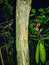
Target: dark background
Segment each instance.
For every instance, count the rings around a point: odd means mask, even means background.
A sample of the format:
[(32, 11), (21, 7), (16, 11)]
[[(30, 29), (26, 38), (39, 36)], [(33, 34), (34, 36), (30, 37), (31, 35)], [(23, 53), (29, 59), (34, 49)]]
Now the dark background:
[(47, 7), (49, 6), (49, 0), (32, 0), (32, 8), (38, 9), (39, 8), (44, 7), (42, 8)]

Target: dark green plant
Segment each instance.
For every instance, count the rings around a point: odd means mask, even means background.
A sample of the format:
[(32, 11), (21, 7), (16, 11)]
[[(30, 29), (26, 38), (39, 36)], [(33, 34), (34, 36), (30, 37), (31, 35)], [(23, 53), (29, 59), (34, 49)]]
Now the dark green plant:
[(49, 61), (46, 61), (46, 65), (49, 65)]
[[(2, 36), (3, 40), (2, 42), (5, 42), (1, 44), (3, 45), (0, 47), (1, 50), (4, 50), (5, 49), (7, 57), (9, 58), (7, 58), (7, 62), (11, 65), (11, 60), (9, 61), (8, 59), (10, 59), (10, 56), (12, 58), (13, 52), (14, 48), (13, 50), (14, 37), (12, 35), (13, 29), (12, 24), (13, 26), (13, 20), (9, 20), (11, 21), (5, 22), (0, 24), (1, 25), (0, 28), (0, 36)], [(4, 61), (6, 61), (5, 59)], [(12, 60), (13, 60), (14, 59), (12, 59)], [(2, 60), (1, 59), (1, 61), (2, 61)], [(13, 63), (13, 62), (12, 61), (12, 63)]]
[[(34, 9), (31, 10), (31, 12), (30, 17), (34, 17), (33, 20), (35, 22), (40, 22), (40, 23), (44, 22), (46, 24), (49, 20), (49, 16), (46, 14), (49, 14), (49, 7), (45, 8), (42, 8), (38, 9), (38, 12)], [(37, 12), (38, 13), (40, 14), (38, 16)]]
[[(34, 9), (31, 10), (32, 13), (30, 14), (30, 17), (32, 17), (32, 19), (30, 19), (30, 24), (29, 24), (29, 33), (30, 35), (29, 36), (30, 36), (30, 38), (32, 38), (32, 40), (34, 40), (36, 42), (37, 41), (38, 43), (37, 43), (37, 47), (36, 48), (35, 60), (36, 60), (36, 62), (38, 64), (41, 61), (44, 64), (46, 62), (46, 49), (45, 48), (46, 45), (49, 43), (47, 42), (47, 44), (45, 44), (45, 42), (44, 42), (45, 40), (49, 40), (49, 28), (46, 27), (46, 29), (44, 30), (44, 28), (43, 27), (40, 27), (43, 22), (44, 24), (46, 26), (47, 23), (48, 23), (49, 20), (49, 16), (47, 14), (49, 14), (49, 7), (46, 8), (40, 8), (40, 9), (38, 9), (38, 12)], [(40, 26), (37, 27), (37, 24), (40, 23)], [(37, 13), (39, 13), (39, 15)], [(41, 28), (39, 29), (39, 27)], [(45, 31), (43, 32), (43, 30)], [(42, 34), (42, 33), (44, 33)], [(40, 42), (39, 42), (40, 41)], [(43, 53), (42, 53), (43, 52)]]
[(5, 0), (3, 1), (5, 6), (4, 7), (8, 10), (11, 15), (13, 15), (13, 7), (10, 3), (9, 5), (9, 1), (7, 0)]

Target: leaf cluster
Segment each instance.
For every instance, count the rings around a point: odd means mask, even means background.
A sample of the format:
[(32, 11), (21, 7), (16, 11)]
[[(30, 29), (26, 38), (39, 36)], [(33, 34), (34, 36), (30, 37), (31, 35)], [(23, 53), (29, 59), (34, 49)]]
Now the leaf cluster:
[[(31, 11), (30, 17), (32, 17), (33, 18), (33, 22), (39, 22), (41, 23), (43, 22), (46, 24), (49, 21), (49, 16), (48, 15), (49, 14), (49, 7), (46, 8), (40, 8), (40, 9), (38, 9), (38, 11), (36, 9), (33, 9)], [(34, 18), (33, 17), (34, 17)]]

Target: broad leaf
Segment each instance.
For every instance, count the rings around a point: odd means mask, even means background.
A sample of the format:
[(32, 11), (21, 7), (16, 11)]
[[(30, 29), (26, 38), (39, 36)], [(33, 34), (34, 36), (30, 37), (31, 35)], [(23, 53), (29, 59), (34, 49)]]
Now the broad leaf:
[(44, 44), (43, 45), (40, 41), (40, 59), (43, 64), (46, 60), (46, 53), (45, 49)]
[(45, 36), (47, 37), (43, 37), (44, 40), (49, 40), (49, 36)]
[(30, 31), (33, 32), (35, 31), (32, 24), (30, 24), (29, 27)]
[(44, 10), (45, 9), (41, 8), (40, 7), (39, 12), (44, 12)]
[(30, 11), (35, 14), (37, 12), (35, 11), (37, 10), (33, 9)]
[(36, 51), (35, 58), (37, 65), (39, 62), (39, 44), (37, 44)]
[(31, 17), (35, 15), (36, 14), (30, 14), (29, 17)]

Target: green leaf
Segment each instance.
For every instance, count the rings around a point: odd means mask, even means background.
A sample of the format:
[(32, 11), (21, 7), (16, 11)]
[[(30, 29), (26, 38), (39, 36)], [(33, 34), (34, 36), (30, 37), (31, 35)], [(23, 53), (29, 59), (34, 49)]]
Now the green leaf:
[(49, 8), (48, 6), (45, 10), (49, 13)]
[(37, 12), (35, 11), (37, 10), (33, 9), (30, 11), (35, 14)]
[(6, 51), (8, 55), (10, 51), (12, 53), (13, 53), (13, 49), (11, 45), (7, 45), (9, 46), (6, 46)]
[(36, 51), (35, 58), (37, 65), (39, 62), (39, 44), (37, 44)]
[(45, 9), (41, 8), (40, 7), (39, 12), (44, 12), (44, 10)]
[(46, 53), (45, 49), (44, 44), (43, 45), (41, 41), (40, 44), (40, 59), (43, 64), (46, 60)]
[(39, 23), (37, 22), (41, 23), (44, 21), (41, 19), (36, 18), (36, 19), (33, 20), (37, 23)]
[(47, 19), (47, 23), (49, 20), (49, 16)]
[(37, 16), (38, 19), (42, 19), (42, 16)]
[(38, 37), (37, 39), (33, 38), (34, 41), (38, 41)]
[(39, 37), (36, 35), (30, 35), (30, 37), (37, 38)]
[(49, 28), (47, 28), (45, 32), (45, 33), (49, 32)]
[(49, 59), (47, 62), (46, 60), (46, 65), (49, 65)]
[(43, 29), (42, 28), (38, 31), (41, 33)]
[(32, 24), (30, 24), (29, 27), (30, 31), (33, 32), (34, 32), (34, 29)]
[(36, 35), (32, 35), (28, 36), (33, 39), (32, 40), (38, 41), (38, 36)]
[(29, 17), (31, 17), (35, 15), (36, 14), (30, 14)]
[(49, 20), (49, 16), (46, 16), (46, 17), (44, 20), (45, 25)]
[(44, 18), (46, 18), (46, 16), (44, 15), (41, 16)]
[(45, 36), (47, 37), (43, 37), (44, 40), (49, 40), (49, 36)]
[(4, 3), (7, 9), (12, 16), (13, 14), (13, 6), (11, 5), (7, 2)]
[(33, 9), (31, 10), (32, 14), (30, 14), (30, 17), (34, 16), (36, 12), (36, 11), (37, 10)]
[(6, 47), (6, 52), (8, 53), (10, 46), (11, 45), (7, 46)]

